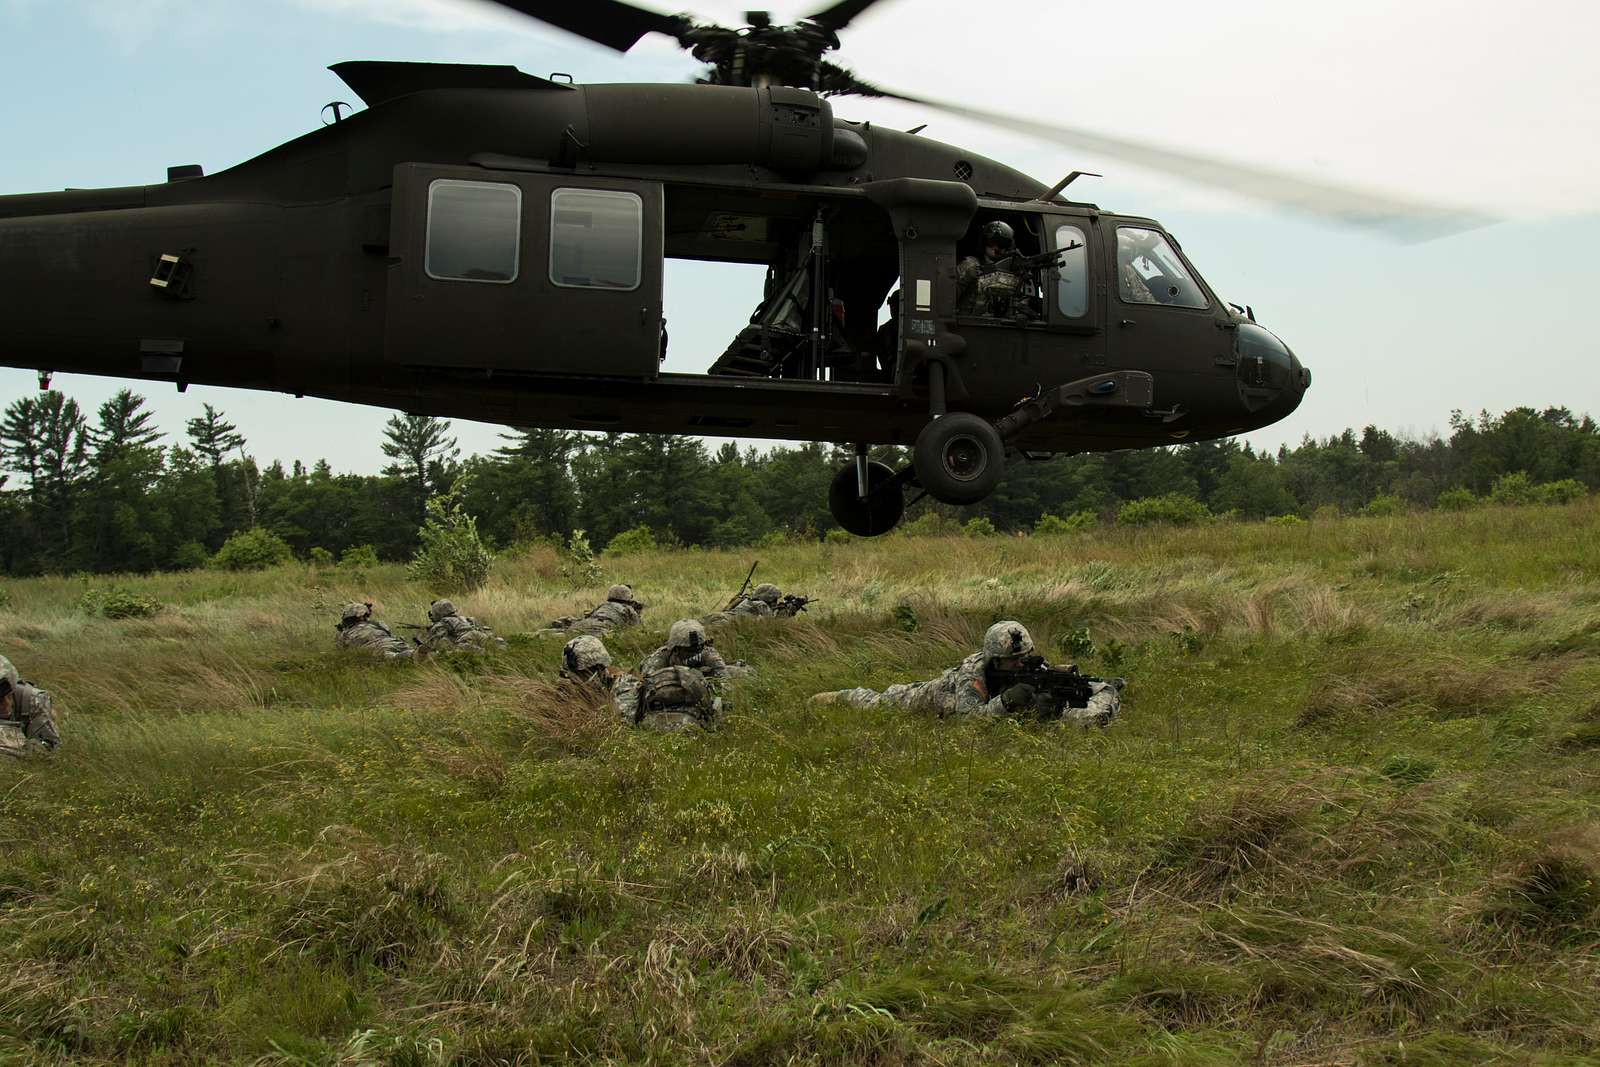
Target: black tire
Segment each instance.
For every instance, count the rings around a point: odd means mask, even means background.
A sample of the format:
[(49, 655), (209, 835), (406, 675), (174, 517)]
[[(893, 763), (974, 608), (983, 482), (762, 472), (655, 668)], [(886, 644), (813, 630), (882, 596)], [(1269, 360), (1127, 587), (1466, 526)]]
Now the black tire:
[(1004, 445), (993, 425), (983, 418), (968, 412), (954, 412), (933, 420), (919, 433), (913, 453), (913, 464), (920, 484), (935, 500), (954, 505), (972, 504), (990, 496), (1004, 474)]
[(897, 525), (903, 515), (905, 506), (903, 491), (900, 485), (885, 485), (896, 473), (887, 464), (870, 460), (867, 465), (868, 494), (865, 499), (859, 498), (856, 467), (853, 463), (841, 469), (833, 478), (829, 491), (829, 506), (834, 519), (848, 532), (857, 536), (872, 537), (887, 533)]

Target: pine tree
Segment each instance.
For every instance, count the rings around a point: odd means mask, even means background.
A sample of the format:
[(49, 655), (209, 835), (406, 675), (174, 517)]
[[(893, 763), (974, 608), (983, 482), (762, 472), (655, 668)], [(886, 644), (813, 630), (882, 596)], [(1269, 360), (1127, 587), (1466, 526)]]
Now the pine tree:
[(447, 466), (459, 456), (456, 439), (449, 436), (449, 423), (430, 415), (393, 415), (386, 424), (383, 454), (396, 461), (383, 469), (384, 474), (406, 481), (411, 491), (416, 522), (419, 526), (427, 519), (426, 503), (434, 491), (442, 486), (449, 473)]
[(243, 454), (245, 439), (234, 424), (227, 422), (220, 411), (207, 402), (203, 407), (203, 415), (186, 421), (186, 431), (195, 453), (207, 460), (214, 470), (221, 467), (227, 454), (237, 449)]
[(95, 452), (96, 467), (102, 467), (133, 450), (153, 448), (163, 434), (151, 424), (151, 413), (144, 409), (145, 399), (127, 389), (121, 389), (98, 409), (98, 424), (90, 433)]

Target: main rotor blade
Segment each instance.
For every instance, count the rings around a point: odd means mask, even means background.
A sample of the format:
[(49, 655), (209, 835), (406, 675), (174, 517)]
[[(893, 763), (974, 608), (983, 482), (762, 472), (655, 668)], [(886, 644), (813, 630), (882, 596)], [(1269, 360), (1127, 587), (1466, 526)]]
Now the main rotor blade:
[(826, 9), (806, 17), (806, 21), (815, 23), (836, 32), (842, 29), (856, 17), (881, 0), (840, 0)]
[[(877, 88), (830, 64), (822, 82), (834, 91), (889, 98), (933, 108), (1158, 171), (1338, 223), (1377, 230), (1403, 241), (1425, 241), (1498, 221), (1478, 213), (1414, 201), (1176, 149), (1143, 144), (1082, 129), (1054, 125)], [(850, 87), (836, 88), (845, 77), (851, 79)]]
[(680, 15), (665, 15), (616, 0), (494, 0), (500, 5), (621, 52), (626, 52), (642, 37), (652, 32), (678, 38), (691, 26), (690, 19)]

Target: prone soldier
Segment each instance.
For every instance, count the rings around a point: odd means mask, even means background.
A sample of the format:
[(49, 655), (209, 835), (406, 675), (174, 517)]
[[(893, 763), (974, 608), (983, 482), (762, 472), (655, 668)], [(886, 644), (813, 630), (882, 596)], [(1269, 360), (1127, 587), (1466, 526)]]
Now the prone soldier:
[(436, 599), (429, 607), (429, 626), (418, 643), (423, 651), (434, 652), (468, 649), (479, 651), (505, 647), (506, 642), (487, 627), (477, 623), (475, 619), (461, 615), (449, 599)]
[(577, 634), (600, 636), (613, 630), (639, 625), (645, 604), (635, 599), (631, 586), (617, 583), (609, 588), (606, 600), (581, 617), (564, 617), (551, 621), (549, 628)]
[(792, 618), (804, 609), (814, 599), (794, 594), (784, 594), (774, 583), (760, 583), (746, 596), (737, 596), (731, 607), (724, 611), (711, 613), (701, 620), (704, 624), (711, 625), (742, 617), (767, 618)]
[(373, 607), (370, 602), (349, 602), (342, 607), (340, 620), (336, 627), (336, 643), (339, 648), (359, 648), (381, 656), (387, 660), (408, 659), (416, 656), (416, 649), (391, 631), (386, 625), (372, 618)]
[(60, 738), (53, 714), (53, 703), (48, 692), (20, 679), (17, 669), (6, 657), (0, 655), (0, 755), (22, 756), (31, 742), (51, 751), (59, 746)]
[[(1032, 717), (1056, 717), (1080, 723), (1109, 723), (1120, 706), (1121, 679), (1106, 681), (1077, 675), (1076, 670), (1054, 670), (1034, 655), (1033, 638), (1020, 623), (1008, 620), (993, 624), (985, 634), (982, 648), (933, 680), (892, 685), (881, 692), (860, 687), (817, 694), (812, 700), (821, 703), (843, 703), (858, 707), (889, 706), (932, 709), (942, 717), (971, 715)], [(1079, 695), (1085, 702), (1081, 708), (1072, 702)], [(1045, 678), (1040, 671), (1061, 676)], [(1080, 691), (1072, 679), (1084, 683)]]
[(563, 649), (563, 677), (588, 685), (608, 696), (616, 713), (628, 725), (666, 731), (702, 728), (714, 723), (722, 703), (699, 669), (682, 665), (666, 665), (648, 672), (642, 677), (623, 672), (612, 665), (610, 655), (599, 638), (584, 635), (571, 639)]
[(730, 664), (719, 654), (705, 634), (704, 625), (697, 619), (680, 619), (669, 628), (667, 642), (645, 659), (640, 668), (640, 675), (648, 679), (653, 672), (667, 667), (688, 667), (698, 670), (708, 679), (715, 681), (747, 677), (752, 670), (740, 660)]

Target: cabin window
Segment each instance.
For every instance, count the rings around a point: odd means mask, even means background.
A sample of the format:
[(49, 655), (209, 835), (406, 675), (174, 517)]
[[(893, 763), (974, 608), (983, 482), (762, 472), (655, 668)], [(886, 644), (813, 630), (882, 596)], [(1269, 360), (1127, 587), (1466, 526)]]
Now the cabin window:
[(1203, 291), (1187, 271), (1164, 235), (1152, 229), (1133, 227), (1118, 227), (1118, 249), (1119, 291), (1124, 302), (1195, 308), (1208, 307), (1208, 300)]
[(1057, 277), (1058, 307), (1063, 316), (1073, 318), (1083, 317), (1088, 311), (1087, 241), (1085, 231), (1078, 225), (1061, 224), (1056, 227), (1054, 248), (1064, 250), (1076, 245), (1075, 249), (1065, 252), (1057, 258)]
[(638, 289), (641, 277), (643, 205), (640, 196), (624, 191), (562, 188), (554, 191), (551, 198), (550, 279), (556, 286), (624, 290)]
[(446, 179), (436, 179), (429, 185), (425, 267), (428, 277), (441, 280), (486, 282), (504, 284), (514, 281), (518, 275), (521, 220), (521, 190), (513, 184)]

